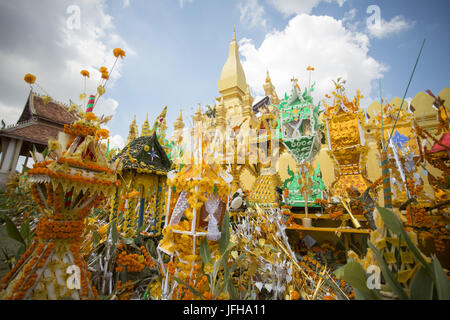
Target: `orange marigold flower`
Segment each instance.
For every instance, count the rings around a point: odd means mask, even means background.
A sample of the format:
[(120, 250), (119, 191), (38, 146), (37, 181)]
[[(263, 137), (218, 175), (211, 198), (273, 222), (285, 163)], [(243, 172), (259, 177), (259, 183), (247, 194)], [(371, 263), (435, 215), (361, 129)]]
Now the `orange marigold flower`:
[(115, 48), (113, 51), (114, 56), (117, 58), (120, 56), (123, 60), (123, 58), (125, 55), (125, 51), (120, 48)]
[(85, 77), (88, 77), (89, 79), (90, 75), (89, 72), (86, 70), (81, 70), (80, 74)]
[(28, 84), (33, 84), (36, 80), (36, 76), (33, 75), (29, 73), (27, 74), (26, 74), (24, 78), (25, 82), (30, 83)]
[(86, 113), (85, 117), (88, 121), (89, 120), (93, 121), (98, 120), (94, 113), (93, 112), (89, 112), (87, 113)]
[(102, 73), (107, 71), (107, 68), (103, 66), (101, 67), (100, 67), (99, 71)]
[(104, 71), (103, 73), (102, 71), (102, 78), (108, 80), (109, 78), (109, 76), (108, 71)]

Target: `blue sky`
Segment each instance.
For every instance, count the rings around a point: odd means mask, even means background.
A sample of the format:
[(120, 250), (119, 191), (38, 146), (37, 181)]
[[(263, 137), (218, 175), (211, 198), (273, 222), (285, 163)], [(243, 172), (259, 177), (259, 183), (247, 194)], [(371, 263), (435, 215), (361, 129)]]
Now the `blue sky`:
[[(1, 23), (0, 66), (4, 71), (0, 79), (0, 117), (11, 123), (16, 121), (25, 101), (28, 89), (22, 79), (27, 71), (36, 74), (41, 85), (59, 100), (76, 100), (82, 89), (81, 77), (78, 73), (83, 67), (92, 70), (110, 62), (112, 49), (120, 45), (127, 53), (99, 106), (99, 110), (113, 113), (114, 117), (108, 125), (112, 135), (119, 135), (126, 140), (130, 123), (135, 113), (140, 126), (148, 113), (151, 125), (164, 106), (168, 106), (167, 122), (170, 128), (182, 107), (185, 121), (188, 114), (192, 114), (199, 102), (203, 105), (214, 103), (214, 98), (218, 97), (217, 84), (222, 67), (226, 60), (234, 26), (240, 43), (241, 60), (254, 98), (263, 96), (262, 85), (268, 68), (279, 96), (283, 95), (292, 76), (298, 77), (303, 87), (307, 77), (305, 66), (312, 65), (317, 69), (312, 78), (317, 81), (319, 100), (331, 89), (331, 80), (347, 73), (349, 96), (358, 88), (363, 89), (366, 107), (373, 99), (379, 100), (378, 79), (382, 80), (383, 94), (388, 99), (403, 95), (422, 41), (426, 37), (426, 44), (407, 96), (412, 98), (420, 91), (431, 89), (435, 94), (448, 85), (449, 64), (448, 60), (450, 23), (446, 15), (450, 12), (450, 2), (437, 0), (426, 1), (408, 0), (387, 1), (339, 0), (238, 0), (234, 1), (212, 0), (154, 0), (104, 1), (100, 0), (56, 1), (47, 0), (37, 3), (25, 0), (12, 4), (7, 1), (0, 1), (0, 18), (8, 16), (11, 20), (8, 30)], [(81, 16), (81, 29), (68, 31), (64, 29), (68, 5), (79, 5)], [(370, 15), (366, 11), (369, 5), (376, 5), (380, 8), (381, 29), (373, 31), (367, 28), (366, 20)], [(120, 145), (120, 138), (116, 136), (115, 142)], [(60, 81), (61, 74), (68, 75)]]

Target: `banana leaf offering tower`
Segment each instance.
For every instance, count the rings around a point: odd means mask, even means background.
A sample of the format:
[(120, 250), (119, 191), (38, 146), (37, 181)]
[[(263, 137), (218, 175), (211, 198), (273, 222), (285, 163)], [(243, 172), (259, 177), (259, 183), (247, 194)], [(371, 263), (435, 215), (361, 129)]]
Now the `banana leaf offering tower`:
[(347, 189), (353, 187), (362, 194), (371, 184), (366, 175), (366, 160), (368, 149), (365, 136), (365, 116), (364, 111), (359, 108), (360, 104), (359, 101), (363, 97), (358, 90), (356, 95), (353, 100), (348, 100), (344, 92), (344, 88), (345, 80), (338, 79), (335, 83), (336, 91), (333, 91), (333, 105), (327, 107), (323, 117), (327, 133), (328, 152), (334, 163), (336, 179), (331, 185), (330, 190), (334, 196), (347, 197)]
[(123, 179), (123, 183), (118, 187), (114, 205), (112, 207), (112, 219), (116, 219), (119, 214), (123, 214), (122, 230), (127, 236), (131, 236), (137, 231), (143, 231), (146, 235), (153, 236), (158, 236), (161, 232), (161, 225), (164, 213), (165, 203), (165, 199), (167, 188), (167, 173), (170, 171), (171, 163), (164, 149), (159, 142), (155, 130), (151, 135), (143, 135), (135, 139), (126, 146), (116, 157), (116, 162), (121, 179)]
[[(218, 163), (206, 163), (202, 153), (205, 148), (202, 132), (198, 132), (195, 138), (195, 155), (193, 164), (186, 165), (177, 174), (174, 170), (168, 174), (168, 181), (169, 187), (165, 223), (163, 231), (163, 238), (157, 247), (159, 263), (163, 270), (162, 299), (169, 299), (177, 296), (177, 282), (172, 281), (171, 274), (184, 281), (191, 275), (194, 269), (200, 267), (202, 262), (200, 255), (200, 243), (206, 237), (213, 251), (218, 247), (217, 242), (221, 236), (219, 229), (226, 211), (230, 190), (230, 184), (233, 179), (232, 175), (224, 171)], [(170, 257), (169, 265), (163, 265), (163, 253)]]
[[(281, 115), (278, 128), (280, 139), (296, 161), (298, 167), (301, 163), (313, 161), (320, 149), (323, 125), (319, 123), (320, 109), (320, 104), (315, 105), (310, 93), (314, 91), (314, 85), (310, 86), (309, 90), (305, 89), (302, 95), (296, 79), (292, 79), (292, 87), (290, 95), (285, 94), (284, 98), (278, 106)], [(301, 179), (301, 173), (292, 171), (293, 168), (288, 168), (289, 178), (283, 182), (284, 198), (284, 204), (294, 207), (318, 206), (314, 203), (316, 199), (323, 199), (324, 195), (325, 186), (321, 178), (320, 166), (314, 170), (312, 175), (307, 174), (306, 179)], [(307, 187), (309, 194), (305, 202), (305, 194), (301, 191)]]
[(49, 154), (44, 158), (42, 154), (35, 154), (35, 164), (28, 172), (33, 198), (39, 205), (42, 214), (36, 227), (36, 238), (12, 269), (1, 281), (0, 299), (24, 299), (53, 300), (69, 297), (76, 299), (95, 299), (97, 294), (95, 287), (91, 283), (87, 265), (80, 253), (81, 236), (85, 226), (85, 219), (102, 200), (113, 195), (118, 184), (114, 170), (108, 164), (105, 157), (106, 146), (100, 141), (108, 136), (108, 131), (100, 127), (102, 120), (98, 119), (92, 111), (95, 103), (95, 96), (91, 95), (88, 102), (86, 113), (80, 113), (81, 118), (73, 123), (66, 125), (56, 141), (49, 141)]

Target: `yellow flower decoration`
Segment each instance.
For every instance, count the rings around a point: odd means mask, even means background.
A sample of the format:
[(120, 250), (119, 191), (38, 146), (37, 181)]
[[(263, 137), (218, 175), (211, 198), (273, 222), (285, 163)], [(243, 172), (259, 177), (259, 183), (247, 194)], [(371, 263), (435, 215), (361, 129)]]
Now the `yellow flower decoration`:
[(100, 85), (99, 87), (98, 85), (97, 91), (100, 96), (104, 94), (105, 93), (105, 89), (104, 87)]
[(212, 263), (208, 263), (204, 265), (204, 270), (205, 274), (211, 274), (213, 271), (213, 267)]
[(80, 74), (85, 77), (88, 77), (89, 79), (90, 75), (89, 72), (86, 70), (81, 70)]
[(93, 112), (89, 112), (85, 114), (85, 119), (92, 121), (97, 121), (98, 119)]
[(117, 58), (119, 57), (123, 59), (123, 58), (125, 55), (125, 51), (120, 48), (115, 48), (113, 51), (114, 56)]
[(47, 104), (52, 101), (52, 98), (49, 96), (42, 96), (42, 100), (44, 104)]
[(30, 83), (28, 84), (33, 84), (36, 80), (36, 76), (33, 75), (29, 73), (27, 74), (26, 74), (24, 78), (25, 82)]
[(145, 151), (149, 151), (150, 149), (151, 148), (147, 145), (145, 145), (144, 148)]
[(104, 71), (103, 73), (102, 71), (102, 79), (108, 80), (109, 79), (109, 75), (108, 71)]
[(102, 67), (101, 66), (99, 70), (101, 73), (106, 72), (107, 72), (107, 68), (103, 66)]

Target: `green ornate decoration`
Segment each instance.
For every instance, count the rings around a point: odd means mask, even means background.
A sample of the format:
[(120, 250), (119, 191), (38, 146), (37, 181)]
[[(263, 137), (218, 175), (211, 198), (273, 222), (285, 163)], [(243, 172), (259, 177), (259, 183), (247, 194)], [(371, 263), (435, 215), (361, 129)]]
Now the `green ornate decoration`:
[[(280, 114), (280, 118), (277, 129), (279, 137), (283, 144), (294, 158), (299, 166), (303, 163), (308, 162), (312, 162), (320, 150), (323, 126), (319, 121), (319, 116), (323, 110), (320, 110), (320, 103), (314, 104), (311, 94), (314, 90), (314, 83), (308, 90), (306, 87), (302, 94), (296, 80), (292, 79), (292, 87), (290, 96), (286, 94), (278, 107)], [(289, 178), (284, 181), (283, 189), (289, 189), (289, 196), (284, 198), (285, 204), (295, 207), (304, 207), (305, 203), (304, 196), (301, 191), (302, 183), (299, 182), (300, 174), (296, 174), (288, 167)], [(317, 199), (322, 199), (325, 186), (321, 178), (320, 166), (318, 166), (311, 177), (307, 173), (307, 179), (313, 184), (308, 190), (307, 206), (318, 206), (313, 202)]]

